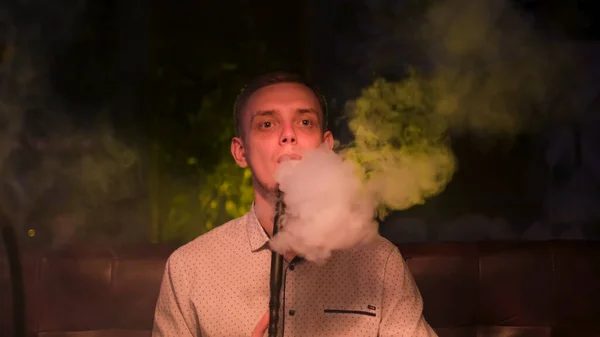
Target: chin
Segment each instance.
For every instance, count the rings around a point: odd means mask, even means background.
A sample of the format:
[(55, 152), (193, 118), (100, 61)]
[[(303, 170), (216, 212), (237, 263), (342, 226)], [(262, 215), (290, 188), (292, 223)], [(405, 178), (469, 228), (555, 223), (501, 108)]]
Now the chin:
[(277, 182), (273, 181), (268, 181), (268, 182), (256, 180), (255, 179), (253, 183), (255, 190), (259, 189), (264, 192), (271, 193), (276, 193), (277, 191), (278, 186)]

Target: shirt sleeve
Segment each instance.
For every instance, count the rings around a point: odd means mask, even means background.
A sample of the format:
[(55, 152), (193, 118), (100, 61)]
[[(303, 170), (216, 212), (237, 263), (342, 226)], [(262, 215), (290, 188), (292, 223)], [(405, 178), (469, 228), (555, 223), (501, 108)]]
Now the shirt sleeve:
[(156, 304), (152, 337), (169, 337), (173, 336), (190, 337), (201, 337), (197, 324), (196, 315), (190, 302), (189, 293), (192, 288), (191, 283), (193, 275), (187, 275), (183, 266), (178, 266), (175, 259), (173, 255), (167, 261), (163, 275), (158, 299)]
[(406, 265), (398, 249), (394, 248), (388, 258), (385, 269), (383, 292), (382, 318), (379, 337), (437, 337), (437, 335), (429, 325), (423, 316), (423, 300), (411, 273), (409, 269)]

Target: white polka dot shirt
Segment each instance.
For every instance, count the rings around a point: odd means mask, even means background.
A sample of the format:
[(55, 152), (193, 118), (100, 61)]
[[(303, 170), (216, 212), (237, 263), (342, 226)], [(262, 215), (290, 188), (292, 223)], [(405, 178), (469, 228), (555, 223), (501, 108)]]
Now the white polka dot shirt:
[[(284, 279), (282, 287), (280, 322), (280, 335), (287, 337), (382, 336), (422, 337), (436, 335), (422, 316), (422, 297), (397, 248), (380, 236), (373, 245), (337, 252), (322, 266), (298, 258), (289, 263), (284, 261)], [(268, 310), (270, 293), (269, 286), (271, 253), (267, 244), (269, 239), (259, 223), (252, 208), (249, 213), (214, 229), (176, 250), (167, 261), (155, 313), (153, 337), (196, 336), (208, 337), (249, 336), (260, 319)]]

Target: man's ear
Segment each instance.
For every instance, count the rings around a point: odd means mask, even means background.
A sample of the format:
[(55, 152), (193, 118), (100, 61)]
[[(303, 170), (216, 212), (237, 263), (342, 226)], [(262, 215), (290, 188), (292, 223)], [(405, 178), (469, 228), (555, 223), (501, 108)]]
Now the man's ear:
[(242, 139), (239, 137), (234, 137), (231, 142), (231, 152), (234, 159), (238, 165), (242, 168), (246, 168), (248, 165), (246, 158), (245, 153), (244, 145)]
[(333, 148), (335, 140), (331, 132), (332, 131), (326, 131), (323, 136), (323, 142), (325, 145), (327, 149), (331, 151)]

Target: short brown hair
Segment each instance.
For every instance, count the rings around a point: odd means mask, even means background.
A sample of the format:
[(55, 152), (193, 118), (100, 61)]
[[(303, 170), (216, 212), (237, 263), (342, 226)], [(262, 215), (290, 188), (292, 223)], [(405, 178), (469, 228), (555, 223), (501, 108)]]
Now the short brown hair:
[(307, 87), (317, 96), (322, 113), (321, 119), (321, 127), (324, 132), (327, 128), (327, 120), (328, 116), (326, 99), (318, 90), (315, 86), (299, 75), (282, 71), (277, 71), (264, 74), (253, 79), (241, 90), (236, 99), (234, 106), (234, 119), (236, 136), (242, 136), (242, 112), (250, 96), (261, 88), (280, 83), (295, 83), (303, 85)]

